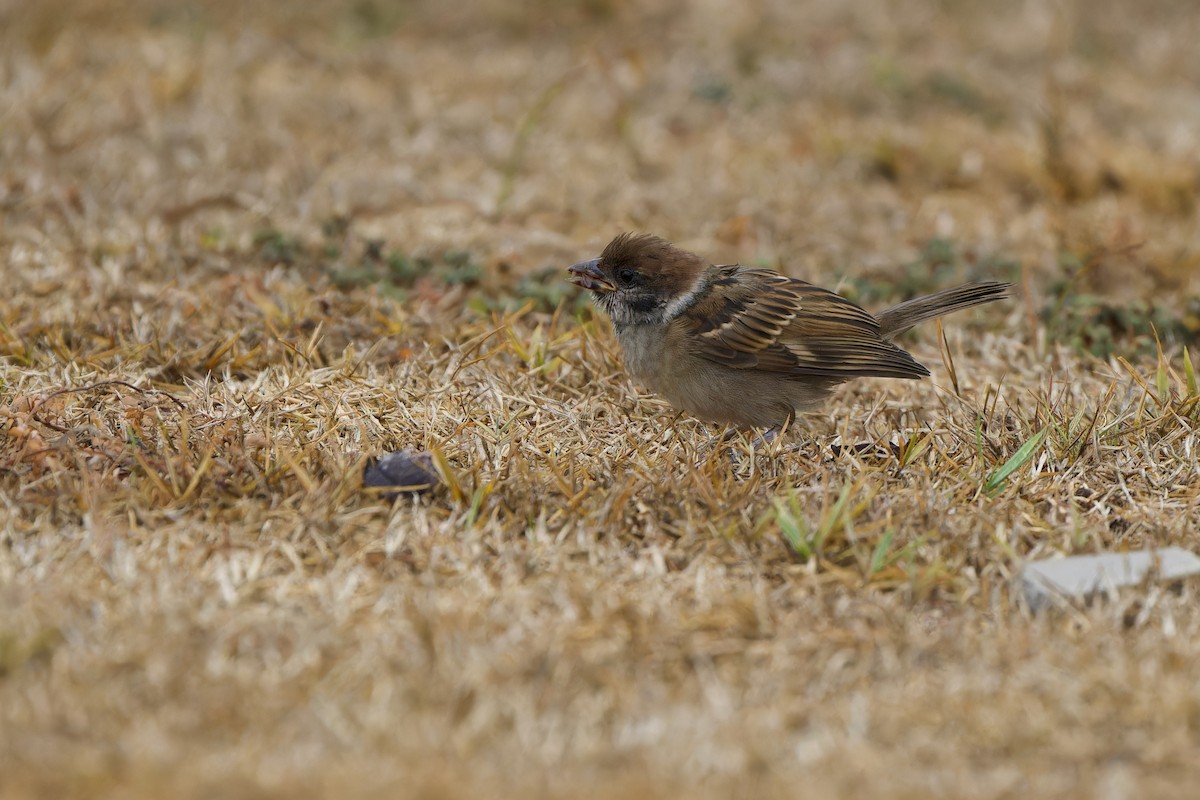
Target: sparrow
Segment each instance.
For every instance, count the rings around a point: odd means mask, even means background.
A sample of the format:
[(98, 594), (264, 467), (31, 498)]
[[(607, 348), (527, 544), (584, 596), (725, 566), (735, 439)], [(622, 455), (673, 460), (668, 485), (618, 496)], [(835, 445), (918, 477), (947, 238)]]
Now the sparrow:
[(903, 302), (874, 315), (836, 293), (765, 268), (713, 264), (654, 235), (624, 233), (613, 239), (598, 257), (569, 266), (570, 281), (592, 292), (595, 304), (611, 318), (628, 372), (678, 409), (704, 420), (746, 428), (779, 428), (800, 412), (815, 410), (837, 385), (857, 377), (872, 376), (917, 379), (930, 375), (928, 370), (892, 340), (915, 325), (953, 312), (1006, 298), (1011, 284), (991, 281), (972, 283)]

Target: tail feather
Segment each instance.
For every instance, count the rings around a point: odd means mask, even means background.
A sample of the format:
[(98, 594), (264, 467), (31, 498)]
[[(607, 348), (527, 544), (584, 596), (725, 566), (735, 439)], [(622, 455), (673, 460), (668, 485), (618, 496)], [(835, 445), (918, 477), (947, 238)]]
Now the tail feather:
[(880, 327), (882, 336), (887, 339), (894, 338), (917, 324), (957, 311), (1007, 298), (1012, 284), (991, 281), (968, 284), (906, 301), (885, 310), (875, 315)]

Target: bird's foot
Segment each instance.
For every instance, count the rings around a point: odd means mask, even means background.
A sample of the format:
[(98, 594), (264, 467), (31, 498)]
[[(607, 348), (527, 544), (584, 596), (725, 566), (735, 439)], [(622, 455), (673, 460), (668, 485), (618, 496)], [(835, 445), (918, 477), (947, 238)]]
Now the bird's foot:
[(762, 452), (774, 456), (802, 449), (800, 444), (784, 445), (782, 438), (783, 428), (777, 426), (761, 431), (754, 430), (748, 431), (732, 428), (717, 436), (712, 437), (696, 451), (700, 458), (696, 463), (697, 468), (710, 460), (712, 456), (725, 448), (728, 459), (735, 466), (739, 466), (747, 456), (751, 458), (757, 453)]

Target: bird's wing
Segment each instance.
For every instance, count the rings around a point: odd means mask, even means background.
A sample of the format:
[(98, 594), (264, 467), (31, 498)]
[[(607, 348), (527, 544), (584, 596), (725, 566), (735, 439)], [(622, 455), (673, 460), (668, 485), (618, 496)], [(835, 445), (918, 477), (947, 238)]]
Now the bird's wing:
[(675, 320), (698, 356), (728, 367), (776, 372), (792, 378), (819, 377), (838, 381), (860, 376), (915, 378), (930, 374), (904, 350), (882, 338), (879, 323), (871, 314), (845, 298), (817, 286), (764, 269), (745, 268), (736, 266), (718, 266), (706, 293)]

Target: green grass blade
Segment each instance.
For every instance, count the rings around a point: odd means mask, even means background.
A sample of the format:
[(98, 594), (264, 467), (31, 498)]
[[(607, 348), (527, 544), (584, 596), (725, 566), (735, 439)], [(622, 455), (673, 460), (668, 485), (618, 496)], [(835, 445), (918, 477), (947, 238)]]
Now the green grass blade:
[(809, 544), (807, 531), (802, 519), (792, 514), (780, 500), (776, 499), (773, 503), (775, 510), (775, 516), (776, 522), (786, 542), (797, 555), (806, 560), (812, 556), (812, 550)]
[(1156, 387), (1158, 395), (1157, 399), (1161, 405), (1169, 402), (1171, 398), (1170, 391), (1170, 382), (1166, 367), (1166, 361), (1162, 352), (1161, 346), (1159, 344), (1156, 374)]
[(1028, 440), (1002, 465), (989, 476), (983, 488), (987, 494), (992, 495), (1003, 489), (1009, 476), (1029, 462), (1040, 449), (1046, 439), (1050, 426), (1046, 426)]
[(1194, 368), (1188, 349), (1184, 345), (1183, 352), (1184, 369), (1186, 386), (1188, 397), (1196, 397), (1200, 392), (1198, 391), (1196, 375)]
[(894, 530), (888, 529), (877, 543), (873, 550), (870, 561), (869, 568), (868, 577), (873, 576), (886, 566), (890, 560), (887, 556), (892, 544), (894, 537)]

